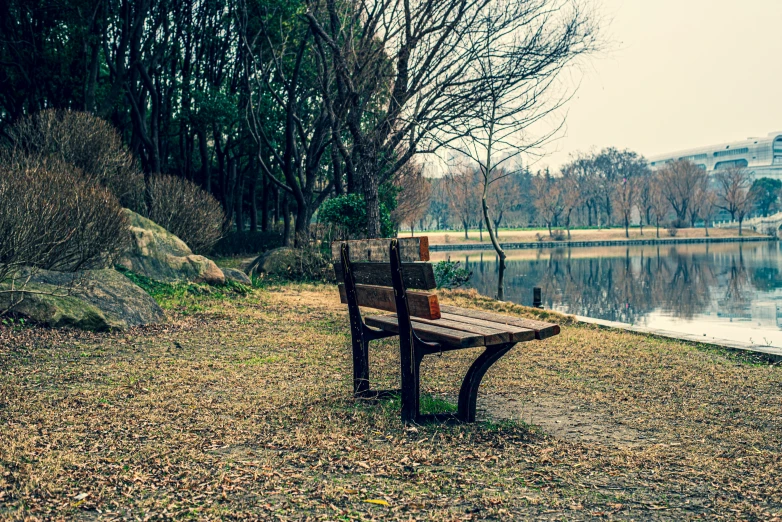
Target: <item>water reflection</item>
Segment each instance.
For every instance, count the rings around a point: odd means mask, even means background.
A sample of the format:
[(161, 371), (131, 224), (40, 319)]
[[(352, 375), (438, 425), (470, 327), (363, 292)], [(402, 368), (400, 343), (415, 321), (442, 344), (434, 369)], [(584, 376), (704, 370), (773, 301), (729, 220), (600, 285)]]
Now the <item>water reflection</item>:
[[(539, 285), (543, 290), (543, 302), (545, 307), (573, 314), (633, 324), (646, 324), (663, 321), (669, 326), (671, 321), (693, 325), (707, 320), (727, 323), (752, 322), (751, 326), (779, 331), (778, 304), (782, 305), (781, 279), (782, 253), (778, 242), (762, 243), (664, 246), (611, 247), (513, 251), (509, 253), (505, 278), (505, 300), (532, 305), (532, 288)], [(482, 293), (492, 296), (496, 294), (498, 264), (492, 252), (463, 252), (437, 255), (438, 259), (447, 257), (462, 261), (473, 273), (471, 284)], [(747, 337), (746, 331), (738, 336)]]

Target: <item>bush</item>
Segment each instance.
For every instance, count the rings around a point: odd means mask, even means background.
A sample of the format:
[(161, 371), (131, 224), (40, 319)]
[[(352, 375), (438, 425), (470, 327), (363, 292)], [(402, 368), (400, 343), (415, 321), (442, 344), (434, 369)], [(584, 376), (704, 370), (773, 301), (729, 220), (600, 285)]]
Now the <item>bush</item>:
[(562, 230), (556, 229), (552, 231), (552, 236), (551, 234), (552, 240), (558, 241), (562, 241), (565, 240), (565, 234)]
[(678, 234), (678, 229), (676, 225), (674, 224), (670, 224), (667, 230), (668, 233), (670, 237), (674, 237)]
[(3, 145), (0, 157), (6, 161), (15, 156), (52, 157), (75, 166), (83, 179), (88, 183), (101, 185), (109, 189), (118, 199), (123, 206), (128, 206), (139, 193), (143, 194), (144, 180), (132, 154), (123, 143), (121, 137), (110, 123), (88, 113), (64, 110), (46, 110), (21, 119), (6, 130), (9, 140)]
[(126, 246), (128, 223), (120, 205), (108, 189), (86, 182), (79, 169), (53, 158), (26, 158), (17, 156), (12, 163), (0, 165), (0, 282), (20, 267), (29, 266), (54, 270), (69, 271), (110, 266)]
[(260, 232), (244, 231), (242, 232), (230, 232), (225, 234), (217, 243), (212, 250), (212, 254), (218, 256), (230, 256), (246, 254), (254, 254), (264, 252), (282, 246), (282, 233), (274, 231)]
[(437, 288), (457, 288), (466, 285), (471, 277), (473, 273), (461, 267), (459, 262), (441, 261), (433, 265)]
[[(332, 198), (324, 202), (318, 211), (318, 220), (335, 228), (331, 240), (352, 239), (366, 237), (367, 222), (366, 217), (366, 205), (362, 196), (358, 194), (347, 194)], [(395, 225), (391, 218), (391, 214), (386, 204), (382, 200), (380, 204), (381, 236), (386, 237), (395, 237)]]
[(201, 254), (208, 253), (223, 235), (226, 225), (226, 217), (219, 201), (194, 183), (180, 177), (159, 174), (152, 177), (150, 182), (151, 202), (151, 211), (148, 212), (142, 198), (129, 208), (150, 219), (184, 241), (194, 253)]

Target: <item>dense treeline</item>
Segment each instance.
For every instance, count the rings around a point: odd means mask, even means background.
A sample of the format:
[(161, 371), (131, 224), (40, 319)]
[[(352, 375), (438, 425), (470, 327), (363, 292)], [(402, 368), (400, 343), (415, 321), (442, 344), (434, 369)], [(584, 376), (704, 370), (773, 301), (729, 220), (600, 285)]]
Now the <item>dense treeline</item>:
[[(468, 115), (489, 100), (499, 81), (523, 87), (528, 99), (522, 109), (532, 122), (541, 88), (575, 56), (592, 48), (596, 26), (575, 0), (420, 0), (402, 3), (362, 0), (189, 0), (111, 0), (62, 2), (13, 0), (0, 4), (0, 135), (19, 118), (50, 108), (86, 111), (113, 123), (140, 162), (147, 186), (147, 204), (151, 204), (150, 184), (154, 173), (170, 174), (190, 180), (216, 196), (239, 230), (268, 230), (273, 223), (284, 222), (285, 235), (295, 241), (306, 240), (312, 216), (327, 198), (355, 193), (364, 205), (364, 235), (380, 235), (383, 206), (389, 214), (397, 208), (396, 195), (408, 185), (400, 180), (416, 155), (436, 152), (471, 134), (471, 127), (484, 124)], [(498, 73), (487, 73), (486, 60), (500, 60), (500, 56), (485, 53), (489, 34), (502, 46), (503, 60), (512, 65)], [(398, 224), (420, 211), (409, 204), (391, 217)]]
[[(768, 178), (755, 179), (747, 169), (731, 168), (720, 170), (711, 175), (691, 162), (684, 160), (673, 162), (653, 171), (642, 156), (632, 151), (607, 148), (599, 152), (578, 155), (554, 173), (547, 170), (531, 173), (529, 169), (518, 169), (500, 173), (498, 182), (488, 197), (495, 227), (547, 227), (551, 236), (558, 235), (557, 228), (565, 229), (569, 238), (571, 226), (602, 227), (621, 226), (628, 230), (631, 225), (655, 227), (658, 238), (660, 227), (669, 228), (671, 235), (678, 228), (701, 224), (707, 229), (717, 217), (741, 222), (751, 214), (766, 215), (778, 209), (782, 183)], [(435, 180), (429, 210), (419, 221), (419, 228), (464, 230), (466, 238), (468, 230), (483, 227), (480, 203), (482, 187), (479, 169), (470, 166), (451, 169), (442, 179)]]

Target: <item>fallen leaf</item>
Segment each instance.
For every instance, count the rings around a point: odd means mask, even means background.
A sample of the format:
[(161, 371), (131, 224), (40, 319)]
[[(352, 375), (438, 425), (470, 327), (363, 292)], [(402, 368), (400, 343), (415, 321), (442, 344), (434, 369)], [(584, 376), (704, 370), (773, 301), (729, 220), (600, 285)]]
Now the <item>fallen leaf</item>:
[(386, 506), (390, 506), (390, 505), (387, 501), (379, 499), (367, 499), (363, 502), (373, 504)]

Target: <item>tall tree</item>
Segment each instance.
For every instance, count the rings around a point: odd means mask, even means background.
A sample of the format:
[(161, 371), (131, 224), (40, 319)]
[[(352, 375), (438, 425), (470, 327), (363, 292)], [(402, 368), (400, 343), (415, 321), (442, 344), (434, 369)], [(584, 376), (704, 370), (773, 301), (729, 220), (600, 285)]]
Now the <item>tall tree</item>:
[(658, 179), (664, 196), (671, 206), (676, 214), (679, 226), (686, 222), (689, 208), (697, 192), (708, 183), (707, 172), (688, 160), (679, 160), (665, 166), (658, 174)]
[(744, 219), (751, 209), (753, 201), (753, 195), (750, 191), (751, 181), (752, 177), (748, 170), (742, 168), (732, 167), (727, 169), (717, 171), (714, 176), (717, 183), (720, 200), (718, 206), (729, 213), (732, 219), (739, 221), (739, 236), (742, 232), (742, 224)]

